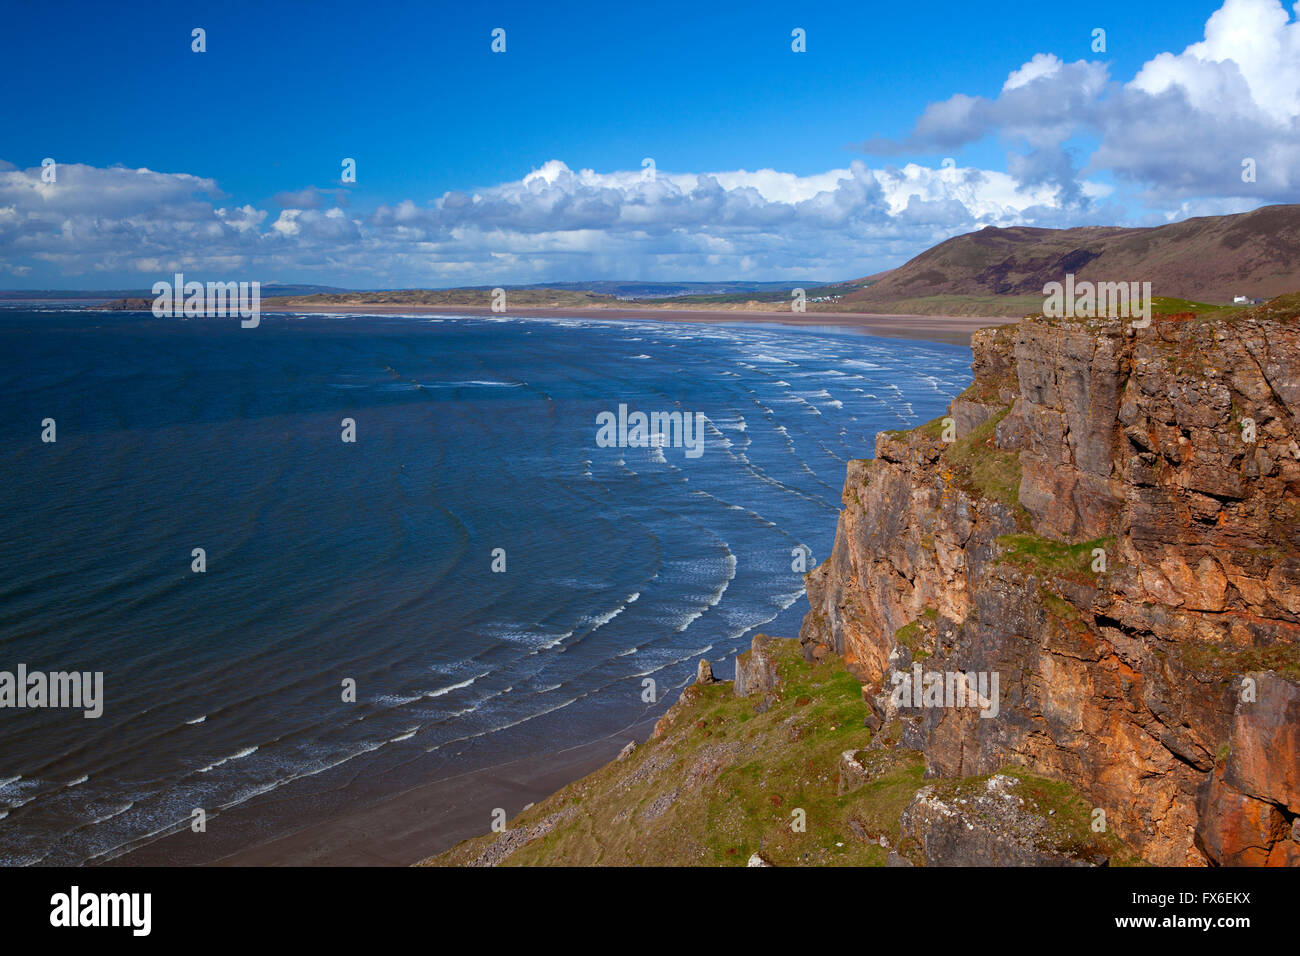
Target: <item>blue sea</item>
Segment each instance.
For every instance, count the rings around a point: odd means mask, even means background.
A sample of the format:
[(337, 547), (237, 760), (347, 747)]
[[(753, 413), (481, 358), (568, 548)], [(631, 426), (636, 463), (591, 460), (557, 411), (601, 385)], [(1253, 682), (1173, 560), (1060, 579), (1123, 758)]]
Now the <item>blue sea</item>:
[[(0, 311), (0, 368), (6, 407), (0, 419), (0, 670), (104, 672), (104, 715), (87, 720), (79, 710), (0, 709), (0, 863), (103, 864), (189, 825), (193, 808), (206, 808), (211, 859), (443, 777), (602, 737), (663, 711), (706, 656), (723, 677), (756, 631), (794, 637), (807, 604), (792, 551), (804, 545), (820, 563), (833, 540), (846, 461), (872, 455), (875, 433), (933, 419), (969, 381), (970, 350), (825, 328), (496, 317), (265, 314), (255, 330), (224, 319), (158, 319), (143, 313), (10, 309)], [(681, 447), (599, 447), (597, 415), (627, 409), (704, 414), (704, 451), (693, 459)], [(238, 808), (242, 825), (224, 829), (215, 822)], [(55, 419), (56, 442), (42, 442), (42, 420)], [(192, 570), (194, 548), (205, 550), (206, 571)], [(343, 442), (344, 419), (355, 421), (355, 442)], [(356, 702), (343, 701), (346, 680), (356, 681)]]

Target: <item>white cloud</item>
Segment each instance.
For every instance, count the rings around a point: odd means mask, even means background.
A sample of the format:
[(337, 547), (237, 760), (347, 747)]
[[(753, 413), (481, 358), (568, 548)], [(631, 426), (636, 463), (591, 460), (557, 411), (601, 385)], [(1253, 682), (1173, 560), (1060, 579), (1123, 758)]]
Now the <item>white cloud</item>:
[(1054, 75), (1059, 72), (1063, 64), (1061, 60), (1053, 54), (1047, 53), (1038, 53), (1020, 68), (1009, 75), (1002, 88), (1003, 93), (1026, 85), (1035, 79)]
[[(1300, 19), (1293, 19), (1279, 0), (1228, 0), (1207, 21), (1204, 40), (1188, 46), (1181, 54), (1160, 53), (1144, 64), (1128, 83), (1113, 82), (1105, 63), (1082, 61), (1067, 64), (1051, 53), (1040, 53), (1008, 75), (999, 95), (993, 99), (959, 94), (927, 107), (904, 140), (873, 139), (863, 145), (868, 152), (883, 154), (956, 149), (993, 135), (1010, 144), (1008, 170), (1022, 186), (1056, 185), (1056, 206), (1086, 208), (1095, 191), (1082, 178), (1107, 171), (1137, 189), (1136, 200), (1165, 210), (1185, 203), (1239, 200), (1245, 203), (1296, 202), (1300, 188)], [(1257, 174), (1254, 182), (1241, 178), (1242, 160), (1255, 159)], [(1084, 163), (1076, 164), (1071, 154), (1095, 147)]]
[(57, 184), (39, 189), (40, 168), (0, 171), (0, 260), (8, 271), (36, 266), (56, 281), (109, 273), (142, 282), (172, 269), (360, 285), (516, 282), (607, 277), (825, 279), (852, 277), (897, 264), (928, 245), (971, 228), (1051, 220), (1053, 190), (1047, 185), (1027, 188), (1005, 172), (967, 168), (868, 168), (862, 161), (806, 177), (770, 169), (698, 173), (575, 170), (553, 159), (518, 179), (471, 193), (450, 192), (430, 201), (402, 200), (360, 217), (335, 208), (282, 208), (276, 216), (249, 204), (219, 205), (216, 183), (187, 175), (76, 166), (61, 167)]
[[(1280, 127), (1291, 127), (1300, 113), (1300, 20), (1292, 21), (1278, 0), (1226, 0), (1225, 5), (1211, 16), (1205, 27), (1205, 40), (1188, 46), (1182, 54), (1162, 53), (1144, 65), (1129, 86), (1154, 96), (1173, 89), (1179, 90), (1193, 108), (1217, 116), (1263, 117)], [(1294, 8), (1300, 14), (1300, 2)]]
[[(186, 174), (60, 164), (56, 184), (42, 183), (39, 168), (20, 170), (0, 159), (0, 270), (60, 283), (81, 276), (149, 277), (178, 267), (342, 285), (476, 284), (600, 278), (719, 279), (840, 279), (885, 269), (952, 235), (990, 225), (1072, 225), (1105, 219), (1145, 222), (1202, 211), (1236, 211), (1269, 201), (1295, 201), (1300, 187), (1300, 26), (1276, 0), (1229, 0), (1206, 24), (1205, 39), (1176, 54), (1155, 55), (1126, 84), (1111, 80), (1106, 64), (1039, 54), (1010, 72), (995, 98), (958, 94), (927, 107), (904, 142), (871, 141), (875, 153), (950, 152), (990, 135), (1008, 143), (1006, 170), (907, 164), (870, 167), (861, 161), (805, 176), (767, 168), (699, 172), (573, 169), (557, 157), (515, 180), (476, 190), (394, 200), (366, 213), (344, 211), (345, 193), (309, 187), (275, 196), (276, 212), (227, 201), (213, 180)], [(1257, 182), (1244, 184), (1239, 173), (1244, 156), (1257, 161)], [(1080, 138), (1090, 138), (1094, 151), (1076, 161)], [(1148, 208), (1126, 209), (1135, 194)]]

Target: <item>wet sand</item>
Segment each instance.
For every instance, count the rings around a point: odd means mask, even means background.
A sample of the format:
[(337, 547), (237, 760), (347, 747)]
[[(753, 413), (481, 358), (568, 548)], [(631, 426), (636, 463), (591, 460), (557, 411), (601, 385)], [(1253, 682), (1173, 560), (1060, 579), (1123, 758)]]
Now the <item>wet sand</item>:
[[(529, 803), (536, 803), (612, 761), (629, 741), (644, 742), (653, 730), (653, 718), (606, 737), (552, 753), (531, 754), (508, 762), (420, 785), (375, 804), (309, 825), (303, 829), (239, 851), (211, 864), (218, 866), (407, 866), (448, 849), (463, 840), (489, 832), (494, 808), (503, 808), (509, 821)], [(187, 855), (186, 851), (203, 837), (186, 829), (112, 860), (114, 866), (160, 866)]]
[[(1014, 318), (979, 316), (936, 316), (835, 312), (794, 312), (721, 310), (717, 311), (641, 308), (511, 308), (504, 314), (525, 317), (579, 317), (584, 319), (643, 320), (712, 324), (737, 322), (777, 324), (804, 327), (839, 327), (856, 329), (867, 334), (970, 346), (970, 335), (977, 329), (1015, 322)], [(294, 305), (264, 305), (263, 313), (294, 312), (392, 314), (436, 314), (495, 315), (489, 307), (452, 305), (439, 306), (378, 304), (370, 305), (324, 305), (302, 303)]]
[(554, 753), (526, 756), (508, 763), (422, 785), (370, 808), (328, 821), (217, 861), (220, 866), (309, 865), (409, 865), (448, 849), (462, 840), (489, 832), (493, 809), (504, 808), (510, 820), (527, 804), (538, 802), (612, 761), (629, 741), (643, 742), (654, 729), (651, 720), (624, 732)]

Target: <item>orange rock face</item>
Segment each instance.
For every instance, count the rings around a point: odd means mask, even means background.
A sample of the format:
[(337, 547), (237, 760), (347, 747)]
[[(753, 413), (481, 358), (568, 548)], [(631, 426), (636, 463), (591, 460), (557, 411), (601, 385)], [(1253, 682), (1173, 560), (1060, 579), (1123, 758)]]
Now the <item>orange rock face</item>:
[(1300, 862), (1300, 362), (1300, 322), (1263, 311), (1223, 323), (1188, 320), (1131, 330), (1118, 322), (1025, 322), (975, 336), (974, 384), (951, 408), (958, 441), (945, 444), (938, 427), (877, 436), (875, 460), (850, 462), (833, 553), (806, 577), (810, 604), (801, 639), (845, 656), (867, 684), (887, 697), (892, 674), (921, 660), (927, 670), (1000, 674), (1000, 708), (990, 719), (953, 707), (883, 708), (925, 753), (931, 775), (986, 774), (1012, 762), (1067, 781), (1094, 800), (1108, 826), (1152, 863), (1170, 865), (1295, 865)]

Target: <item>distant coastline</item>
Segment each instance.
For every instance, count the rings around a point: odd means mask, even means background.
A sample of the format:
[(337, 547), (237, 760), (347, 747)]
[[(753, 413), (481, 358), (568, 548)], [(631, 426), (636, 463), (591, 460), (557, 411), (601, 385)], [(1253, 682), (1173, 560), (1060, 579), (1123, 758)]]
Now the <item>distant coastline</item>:
[[(982, 328), (1006, 324), (1012, 320), (1005, 317), (860, 313), (839, 311), (813, 311), (797, 313), (788, 310), (724, 309), (595, 306), (510, 307), (504, 314), (530, 318), (575, 317), (610, 320), (644, 320), (711, 324), (744, 322), (809, 327), (843, 327), (874, 335), (969, 346), (974, 332)], [(273, 299), (263, 301), (262, 310), (265, 314), (307, 313), (424, 314), (487, 316), (498, 314), (488, 307), (456, 304), (434, 305), (360, 301), (346, 304)], [(151, 299), (127, 298), (91, 307), (108, 311), (150, 311)]]
[[(506, 314), (529, 318), (570, 317), (613, 320), (644, 320), (711, 324), (739, 322), (765, 323), (795, 326), (852, 328), (868, 334), (969, 346), (972, 334), (982, 328), (1007, 324), (1012, 321), (1004, 317), (970, 316), (936, 316), (834, 312), (811, 312), (645, 308), (581, 307), (577, 308), (509, 308)], [(297, 304), (288, 306), (272, 303), (262, 306), (265, 314), (295, 312), (398, 314), (459, 314), (484, 316), (496, 314), (489, 308), (469, 306), (406, 306), (385, 304), (337, 305)]]

